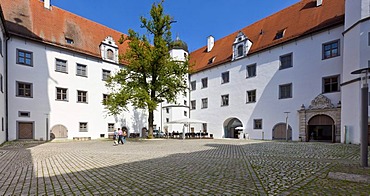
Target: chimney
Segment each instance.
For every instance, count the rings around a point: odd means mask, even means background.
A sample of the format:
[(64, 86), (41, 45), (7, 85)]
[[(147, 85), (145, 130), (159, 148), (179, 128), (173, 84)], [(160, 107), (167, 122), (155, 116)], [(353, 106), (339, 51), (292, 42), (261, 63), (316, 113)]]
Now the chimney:
[(44, 0), (44, 8), (49, 9), (50, 9), (50, 0)]
[(316, 3), (317, 7), (322, 5), (323, 0), (317, 0)]
[(207, 39), (207, 52), (210, 52), (212, 49), (214, 45), (214, 38), (211, 34)]

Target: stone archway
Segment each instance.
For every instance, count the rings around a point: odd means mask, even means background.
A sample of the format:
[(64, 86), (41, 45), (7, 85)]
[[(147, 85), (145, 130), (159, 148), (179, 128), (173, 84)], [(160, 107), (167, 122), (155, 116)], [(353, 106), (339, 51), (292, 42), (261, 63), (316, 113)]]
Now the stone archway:
[[(341, 106), (340, 102), (335, 106), (330, 102), (332, 100), (321, 94), (311, 101), (311, 105), (307, 108), (303, 105), (299, 111), (299, 136), (301, 141), (306, 141), (306, 142), (310, 141), (311, 135), (313, 130), (312, 126), (316, 126), (316, 132), (323, 132), (323, 128), (328, 129), (331, 122), (333, 126), (331, 130), (332, 131), (330, 140), (324, 139), (329, 137), (328, 130), (324, 131), (326, 136), (320, 137), (317, 135), (323, 141), (340, 142), (341, 136), (341, 129), (340, 131), (341, 123)], [(320, 126), (328, 126), (326, 127), (318, 127)], [(317, 118), (313, 117), (317, 116)]]
[(51, 139), (62, 138), (68, 138), (68, 130), (64, 125), (58, 124), (59, 125), (54, 125), (51, 130), (50, 133), (50, 139), (53, 140)]
[(321, 114), (320, 115), (316, 115), (309, 119), (308, 124), (308, 133), (309, 141), (320, 141), (335, 142), (335, 128), (334, 121), (330, 116)]
[(286, 123), (279, 123), (275, 125), (272, 131), (272, 139), (275, 140), (284, 140), (289, 139), (287, 140), (292, 140), (292, 129), (290, 125), (288, 123), (288, 133), (286, 136)]
[(224, 137), (227, 138), (238, 138), (238, 131), (240, 130), (234, 129), (238, 127), (243, 127), (243, 125), (241, 121), (239, 119), (235, 118), (230, 118), (226, 120), (225, 120), (223, 124), (224, 128)]

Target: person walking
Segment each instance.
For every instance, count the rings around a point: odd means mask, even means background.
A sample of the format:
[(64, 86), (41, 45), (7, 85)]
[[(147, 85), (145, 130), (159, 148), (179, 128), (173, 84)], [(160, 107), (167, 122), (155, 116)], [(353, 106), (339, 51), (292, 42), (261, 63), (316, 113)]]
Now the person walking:
[(122, 142), (123, 144), (126, 143), (127, 132), (127, 128), (125, 127), (123, 127), (122, 130), (123, 130), (122, 137)]
[(118, 137), (118, 132), (115, 128), (113, 137), (114, 145), (115, 145), (119, 144), (117, 143)]
[(118, 130), (118, 144), (121, 142), (123, 145), (123, 133), (121, 129), (119, 127)]

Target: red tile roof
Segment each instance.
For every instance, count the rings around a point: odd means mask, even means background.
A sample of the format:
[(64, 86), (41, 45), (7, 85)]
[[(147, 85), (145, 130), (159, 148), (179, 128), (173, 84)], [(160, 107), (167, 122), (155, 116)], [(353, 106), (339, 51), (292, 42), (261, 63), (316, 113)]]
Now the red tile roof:
[[(56, 7), (52, 5), (50, 10), (45, 8), (43, 2), (39, 0), (0, 0), (1, 6), (3, 9), (6, 23), (9, 33), (50, 44), (80, 52), (101, 58), (99, 44), (108, 36), (112, 36), (119, 48), (119, 53), (124, 53), (128, 47), (126, 43), (122, 44), (118, 44), (118, 41), (123, 33), (117, 31), (87, 19)], [(66, 44), (66, 38), (73, 39), (74, 44)]]
[[(214, 46), (211, 52), (207, 52), (207, 45), (195, 51), (190, 54), (190, 62), (193, 66), (191, 68), (193, 72), (198, 72), (221, 64), (226, 62), (230, 62), (232, 58), (232, 45), (239, 31), (242, 31), (253, 43), (248, 55), (255, 53), (282, 43), (290, 41), (302, 36), (308, 35), (333, 26), (344, 24), (344, 6), (345, 0), (323, 0), (323, 5), (316, 7), (316, 0), (301, 0), (301, 1), (268, 17), (216, 41)], [(286, 29), (284, 37), (280, 39), (274, 39), (277, 32), (282, 30)], [(216, 57), (213, 63), (208, 64), (209, 59)], [(261, 29), (263, 33), (260, 35)]]

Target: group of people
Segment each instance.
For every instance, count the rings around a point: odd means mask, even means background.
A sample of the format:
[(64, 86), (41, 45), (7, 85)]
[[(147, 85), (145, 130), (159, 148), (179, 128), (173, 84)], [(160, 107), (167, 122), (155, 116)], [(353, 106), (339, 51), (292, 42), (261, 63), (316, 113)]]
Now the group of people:
[(119, 130), (115, 130), (114, 133), (113, 139), (114, 141), (114, 145), (117, 145), (121, 143), (123, 145), (125, 142), (126, 144), (127, 130), (125, 127), (122, 127), (122, 129), (120, 128), (117, 129)]

